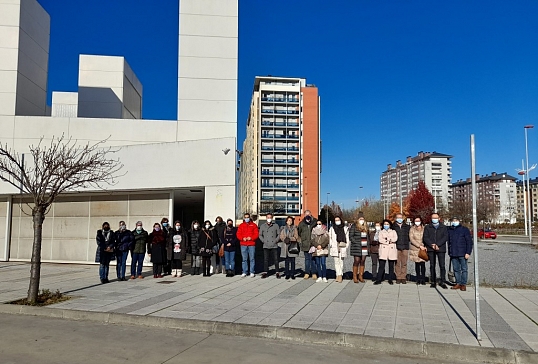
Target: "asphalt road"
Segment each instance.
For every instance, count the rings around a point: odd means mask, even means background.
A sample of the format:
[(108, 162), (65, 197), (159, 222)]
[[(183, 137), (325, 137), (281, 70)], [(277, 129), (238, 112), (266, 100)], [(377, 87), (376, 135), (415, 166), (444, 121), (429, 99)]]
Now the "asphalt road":
[[(187, 363), (191, 364), (204, 363), (232, 364), (273, 363), (277, 362), (314, 364), (331, 362), (340, 364), (355, 363), (406, 364), (417, 363), (444, 363), (439, 360), (430, 360), (362, 351), (350, 348), (296, 343), (289, 343), (267, 339), (262, 339), (216, 335), (174, 330), (122, 325), (109, 325), (89, 322), (15, 315), (0, 315), (0, 360), (1, 364), (24, 363), (54, 364), (59, 363), (123, 363), (127, 362), (148, 364), (157, 363)], [(457, 363), (451, 360), (446, 363)]]

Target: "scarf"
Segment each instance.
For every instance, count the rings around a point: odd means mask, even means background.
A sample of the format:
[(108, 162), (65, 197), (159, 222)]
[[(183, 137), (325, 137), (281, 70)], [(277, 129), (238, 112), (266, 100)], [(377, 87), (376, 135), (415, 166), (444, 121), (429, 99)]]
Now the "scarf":
[(326, 233), (326, 230), (324, 226), (323, 225), (321, 226), (317, 226), (312, 229), (312, 234), (318, 236), (320, 236)]
[(346, 243), (347, 241), (345, 232), (343, 224), (338, 226), (338, 225), (335, 224), (334, 227), (335, 235), (336, 233), (337, 242), (342, 242)]

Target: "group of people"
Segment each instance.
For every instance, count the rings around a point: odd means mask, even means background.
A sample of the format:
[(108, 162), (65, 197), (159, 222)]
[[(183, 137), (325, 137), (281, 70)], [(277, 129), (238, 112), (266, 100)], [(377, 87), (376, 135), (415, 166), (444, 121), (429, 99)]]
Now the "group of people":
[[(431, 214), (431, 222), (425, 225), (420, 217), (413, 218), (413, 225), (406, 224), (402, 214), (397, 214), (393, 222), (387, 219), (370, 226), (361, 212), (355, 224), (344, 224), (340, 216), (336, 216), (330, 228), (312, 216), (311, 212), (307, 210), (299, 224), (295, 225), (295, 218), (291, 216), (286, 217), (284, 226), (279, 226), (271, 213), (265, 215), (266, 220), (258, 226), (248, 213), (244, 214), (242, 223), (236, 228), (232, 219), (228, 219), (225, 224), (221, 216), (217, 217), (214, 226), (208, 219), (201, 225), (196, 219), (187, 230), (179, 220), (171, 226), (167, 217), (154, 224), (151, 233), (144, 230), (142, 222), (138, 221), (134, 230), (128, 230), (124, 221), (120, 221), (118, 231), (113, 231), (107, 221), (97, 233), (97, 245), (96, 262), (100, 263), (99, 275), (102, 283), (108, 283), (109, 264), (112, 259), (117, 259), (116, 271), (118, 280), (126, 281), (126, 263), (129, 252), (131, 253), (131, 270), (130, 279), (143, 279), (142, 268), (146, 253), (150, 256), (153, 267), (153, 278), (161, 278), (165, 275), (183, 276), (183, 263), (189, 253), (191, 258), (191, 274), (196, 275), (211, 276), (214, 272), (225, 273), (229, 278), (235, 275), (235, 251), (240, 251), (242, 263), (242, 277), (255, 277), (255, 253), (257, 240), (263, 247), (263, 266), (262, 279), (269, 277), (269, 267), (274, 265), (275, 277), (296, 280), (296, 258), (304, 254), (304, 279), (313, 279), (317, 282), (327, 282), (327, 258), (332, 256), (336, 273), (336, 282), (343, 282), (344, 259), (350, 256), (353, 260), (352, 276), (355, 283), (364, 282), (366, 257), (370, 257), (372, 265), (372, 279), (376, 285), (383, 283), (387, 261), (389, 273), (386, 277), (389, 284), (407, 284), (407, 260), (415, 263), (416, 285), (426, 285), (425, 262), (430, 261), (430, 287), (435, 288), (437, 284), (447, 290), (445, 256), (448, 251), (457, 283), (451, 288), (465, 291), (467, 283), (467, 261), (472, 251), (473, 244), (469, 229), (462, 225), (457, 217), (452, 219), (449, 226), (441, 222), (438, 213)], [(284, 259), (284, 274), (281, 276), (280, 259)], [(440, 269), (440, 277), (436, 273), (437, 261)]]

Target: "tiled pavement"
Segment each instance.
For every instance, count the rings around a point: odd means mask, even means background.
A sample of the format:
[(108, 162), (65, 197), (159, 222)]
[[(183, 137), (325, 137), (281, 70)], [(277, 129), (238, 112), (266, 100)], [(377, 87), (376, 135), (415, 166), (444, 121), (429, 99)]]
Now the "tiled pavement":
[[(351, 281), (322, 283), (298, 279), (289, 281), (273, 278), (227, 278), (223, 275), (215, 275), (209, 278), (186, 276), (181, 278), (145, 279), (102, 285), (98, 283), (97, 266), (43, 264), (41, 287), (53, 290), (59, 289), (76, 298), (50, 307), (67, 309), (193, 319), (300, 328), (310, 330), (333, 331), (384, 337), (403, 338), (434, 342), (538, 351), (538, 292), (534, 290), (481, 288), (482, 341), (475, 340), (474, 291), (470, 286), (466, 292), (430, 288), (413, 284), (373, 286), (371, 282), (355, 284)], [(24, 263), (0, 263), (0, 303), (24, 297), (27, 290), (29, 271), (29, 265)]]

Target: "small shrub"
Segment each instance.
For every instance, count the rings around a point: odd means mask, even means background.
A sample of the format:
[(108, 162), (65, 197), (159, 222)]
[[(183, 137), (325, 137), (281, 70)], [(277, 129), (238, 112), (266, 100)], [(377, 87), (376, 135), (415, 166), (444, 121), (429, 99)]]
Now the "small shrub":
[(22, 305), (43, 306), (54, 304), (65, 301), (70, 299), (71, 297), (65, 295), (58, 290), (52, 292), (47, 289), (42, 289), (39, 294), (36, 302), (29, 303), (26, 298), (10, 302), (10, 304)]

